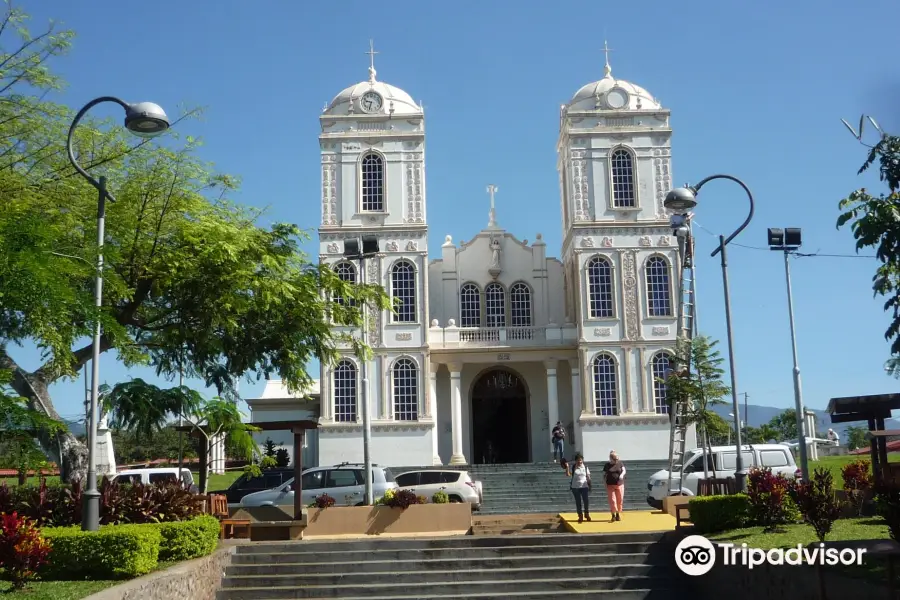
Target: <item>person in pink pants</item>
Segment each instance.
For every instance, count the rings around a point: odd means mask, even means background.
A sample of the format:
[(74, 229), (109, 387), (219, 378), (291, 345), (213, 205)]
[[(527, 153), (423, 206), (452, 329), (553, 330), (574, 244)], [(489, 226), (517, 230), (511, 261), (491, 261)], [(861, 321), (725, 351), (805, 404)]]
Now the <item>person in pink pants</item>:
[(611, 518), (610, 522), (621, 521), (621, 512), (623, 508), (624, 487), (626, 470), (624, 464), (619, 458), (614, 450), (610, 452), (609, 461), (604, 467), (604, 472), (607, 489), (607, 493), (611, 514)]

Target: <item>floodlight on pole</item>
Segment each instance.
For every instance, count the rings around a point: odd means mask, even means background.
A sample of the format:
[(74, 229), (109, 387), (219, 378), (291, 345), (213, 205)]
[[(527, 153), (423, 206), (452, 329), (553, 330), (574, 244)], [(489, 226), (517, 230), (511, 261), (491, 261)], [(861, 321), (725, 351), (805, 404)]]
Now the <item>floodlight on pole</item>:
[(697, 196), (701, 188), (708, 182), (719, 179), (727, 179), (740, 185), (747, 194), (750, 206), (749, 213), (744, 222), (727, 238), (719, 235), (719, 245), (711, 256), (721, 253), (721, 260), (724, 294), (731, 380), (731, 389), (734, 419), (736, 454), (735, 482), (738, 491), (745, 491), (747, 474), (743, 463), (742, 446), (734, 353), (730, 298), (726, 252), (726, 245), (746, 228), (754, 214), (754, 200), (751, 192), (746, 184), (734, 176), (723, 174), (717, 174), (705, 178), (695, 185), (688, 185), (670, 190), (664, 200), (664, 207), (670, 210), (682, 213), (680, 216), (687, 220), (691, 218), (691, 211), (698, 205)]
[(161, 134), (170, 127), (168, 118), (160, 105), (148, 102), (131, 104), (113, 96), (103, 96), (90, 101), (77, 113), (70, 126), (67, 137), (67, 154), (70, 162), (77, 172), (98, 190), (97, 237), (97, 257), (95, 283), (95, 308), (97, 313), (92, 346), (92, 378), (90, 400), (90, 417), (88, 427), (88, 460), (86, 488), (83, 494), (82, 529), (86, 531), (95, 531), (99, 529), (100, 507), (100, 494), (97, 488), (96, 464), (97, 460), (96, 443), (98, 425), (99, 363), (101, 340), (101, 326), (99, 316), (102, 306), (103, 272), (103, 250), (105, 235), (105, 211), (106, 201), (115, 202), (115, 198), (107, 190), (105, 177), (94, 178), (78, 163), (74, 151), (74, 132), (80, 121), (90, 109), (101, 103), (110, 102), (120, 105), (125, 111), (124, 126), (136, 136), (147, 138)]
[(796, 340), (792, 294), (792, 286), (790, 270), (790, 256), (798, 250), (802, 244), (802, 233), (800, 228), (769, 228), (767, 232), (768, 244), (771, 250), (783, 252), (784, 258), (785, 271), (793, 363), (793, 379), (795, 403), (796, 421), (798, 432), (798, 449), (800, 456), (800, 464), (803, 480), (809, 482), (809, 472), (806, 421), (803, 403), (801, 381)]
[[(365, 479), (365, 503), (370, 506), (374, 504), (373, 489), (373, 479), (371, 453), (371, 419), (369, 401), (368, 360), (361, 360), (361, 380), (360, 397), (361, 413), (363, 424), (363, 444)], [(360, 283), (366, 285), (366, 278), (365, 259), (376, 256), (380, 252), (378, 236), (370, 234), (361, 236), (361, 239), (351, 238), (344, 241), (344, 257), (350, 260), (359, 260)], [(362, 316), (361, 339), (364, 346), (368, 347), (368, 320), (367, 307), (363, 306)]]

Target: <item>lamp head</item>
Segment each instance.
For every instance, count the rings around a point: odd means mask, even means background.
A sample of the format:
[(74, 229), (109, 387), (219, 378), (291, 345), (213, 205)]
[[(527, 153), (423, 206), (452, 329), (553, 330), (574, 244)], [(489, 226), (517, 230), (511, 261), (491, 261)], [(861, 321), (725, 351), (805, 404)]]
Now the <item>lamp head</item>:
[(683, 212), (689, 211), (697, 205), (696, 196), (696, 191), (690, 187), (676, 188), (668, 192), (664, 200), (664, 207), (668, 209)]
[(124, 124), (129, 131), (140, 137), (148, 138), (155, 137), (169, 128), (170, 124), (169, 120), (163, 109), (159, 105), (149, 102), (141, 102), (127, 105)]

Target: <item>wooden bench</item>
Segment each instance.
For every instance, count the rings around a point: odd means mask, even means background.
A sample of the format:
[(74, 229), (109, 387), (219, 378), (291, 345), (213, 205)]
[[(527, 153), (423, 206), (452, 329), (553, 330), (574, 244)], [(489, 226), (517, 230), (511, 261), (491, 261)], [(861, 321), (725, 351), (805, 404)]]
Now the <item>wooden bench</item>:
[(250, 537), (250, 527), (251, 521), (248, 519), (234, 519), (230, 518), (226, 495), (220, 495), (210, 494), (208, 504), (211, 514), (220, 520), (220, 539), (231, 539), (237, 537), (246, 539)]

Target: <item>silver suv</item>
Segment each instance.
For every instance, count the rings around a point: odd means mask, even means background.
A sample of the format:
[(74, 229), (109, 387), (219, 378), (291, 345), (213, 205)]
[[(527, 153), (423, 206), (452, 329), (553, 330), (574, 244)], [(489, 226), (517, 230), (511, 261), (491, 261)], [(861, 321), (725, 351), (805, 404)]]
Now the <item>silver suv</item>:
[[(335, 466), (309, 468), (302, 473), (302, 502), (304, 506), (313, 502), (316, 497), (326, 494), (335, 499), (336, 506), (356, 506), (365, 504), (364, 464), (343, 463)], [(294, 505), (294, 479), (291, 478), (278, 487), (268, 490), (252, 493), (242, 497), (241, 507), (278, 506)], [(372, 464), (373, 482), (373, 495), (375, 500), (381, 498), (388, 489), (398, 490), (398, 486), (390, 469)]]

